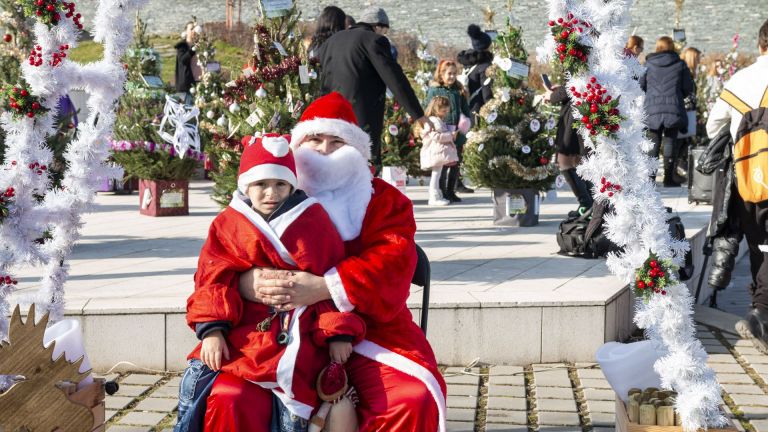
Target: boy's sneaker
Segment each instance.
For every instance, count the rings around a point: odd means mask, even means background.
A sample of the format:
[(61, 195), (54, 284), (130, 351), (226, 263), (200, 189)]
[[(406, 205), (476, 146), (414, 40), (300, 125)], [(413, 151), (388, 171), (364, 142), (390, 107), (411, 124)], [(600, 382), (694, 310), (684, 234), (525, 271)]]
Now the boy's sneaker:
[(443, 198), (442, 193), (438, 190), (434, 190), (430, 192), (428, 203), (429, 206), (447, 206), (451, 202)]

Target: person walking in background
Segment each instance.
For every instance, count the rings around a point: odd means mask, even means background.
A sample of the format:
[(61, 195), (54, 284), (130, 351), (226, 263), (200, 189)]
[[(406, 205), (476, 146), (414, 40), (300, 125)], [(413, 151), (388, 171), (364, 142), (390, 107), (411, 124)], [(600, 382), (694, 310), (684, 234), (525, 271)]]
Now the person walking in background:
[(693, 137), (697, 136), (697, 128), (698, 124), (697, 115), (697, 98), (696, 79), (700, 62), (701, 55), (701, 51), (692, 47), (687, 47), (682, 52), (680, 56), (687, 66), (693, 83), (693, 92), (684, 98), (684, 103), (688, 124), (688, 128), (686, 133), (679, 133), (678, 138), (680, 147), (674, 169), (676, 173), (682, 178), (687, 178), (688, 155), (689, 149), (693, 141)]
[(640, 36), (632, 35), (628, 40), (624, 50), (625, 56), (631, 56), (637, 58), (639, 58), (644, 49), (644, 40)]
[(450, 102), (449, 111), (443, 119), (445, 124), (452, 132), (456, 131), (454, 142), (459, 160), (456, 164), (443, 166), (440, 176), (440, 189), (444, 198), (452, 202), (460, 202), (461, 200), (456, 194), (462, 156), (463, 145), (466, 141), (466, 134), (471, 126), (470, 113), (467, 96), (467, 92), (463, 85), (457, 81), (458, 66), (456, 62), (451, 60), (441, 60), (438, 64), (433, 81), (430, 83), (424, 104), (428, 106), (434, 97), (444, 97)]
[(183, 102), (187, 105), (192, 105), (194, 101), (190, 90), (196, 83), (193, 72), (193, 60), (196, 54), (192, 48), (194, 46), (196, 38), (195, 26), (195, 22), (187, 22), (185, 33), (182, 33), (183, 40), (175, 45), (176, 53), (175, 78), (175, 91), (184, 95)]
[(381, 138), (384, 121), (386, 91), (388, 87), (398, 102), (415, 121), (424, 124), (426, 118), (418, 99), (402, 69), (393, 57), (391, 44), (385, 35), (389, 28), (389, 20), (385, 11), (381, 8), (372, 6), (365, 10), (359, 18), (357, 23), (349, 29), (337, 32), (318, 48), (317, 55), (321, 62), (321, 83), (322, 93), (326, 94), (337, 91), (352, 103), (355, 115), (360, 125), (372, 138), (371, 152), (372, 162), (378, 175), (381, 169)]
[[(486, 71), (493, 61), (493, 54), (490, 50), (492, 39), (487, 33), (483, 32), (479, 26), (472, 24), (467, 27), (467, 33), (471, 39), (472, 49), (462, 51), (457, 55), (457, 59), (464, 69), (462, 76), (466, 79), (460, 82), (467, 90), (470, 111), (475, 117), (486, 102), (493, 98), (492, 88), (490, 78), (486, 75)], [(459, 177), (457, 191), (461, 193), (471, 193), (475, 191), (467, 188)]]
[(768, 250), (768, 189), (765, 178), (768, 164), (764, 150), (768, 145), (765, 131), (768, 127), (765, 113), (768, 108), (768, 20), (759, 29), (758, 42), (759, 56), (753, 65), (739, 71), (730, 79), (712, 108), (706, 126), (708, 136), (713, 140), (724, 127), (728, 127), (735, 144), (733, 151), (734, 168), (736, 175), (736, 187), (731, 183), (732, 192), (729, 213), (737, 218), (748, 245), (753, 285), (750, 290), (753, 308), (744, 319), (736, 323), (736, 330), (742, 337), (750, 339), (759, 352), (768, 354), (768, 261), (764, 258)]
[(679, 146), (677, 138), (679, 132), (686, 132), (689, 126), (684, 104), (684, 99), (692, 94), (694, 90), (691, 75), (686, 65), (674, 50), (674, 42), (670, 37), (664, 36), (657, 40), (655, 52), (646, 57), (647, 73), (639, 79), (641, 87), (646, 93), (645, 108), (647, 116), (646, 121), (649, 137), (654, 145), (650, 155), (657, 159), (663, 144), (664, 166), (664, 175), (663, 186), (668, 187), (679, 187), (680, 183), (674, 180), (674, 168), (679, 150)]
[(577, 210), (569, 212), (568, 217), (578, 217), (587, 212), (594, 205), (590, 185), (579, 176), (576, 169), (580, 162), (585, 149), (583, 140), (576, 129), (572, 127), (574, 120), (571, 100), (564, 86), (555, 86), (550, 89), (546, 89), (544, 100), (552, 104), (561, 104), (558, 120), (555, 141), (557, 148), (556, 162), (563, 177), (578, 200), (579, 206)]
[(310, 58), (316, 58), (317, 50), (327, 39), (337, 32), (347, 28), (346, 21), (347, 16), (343, 10), (335, 6), (326, 6), (316, 20), (316, 27), (307, 51)]
[(451, 200), (443, 195), (440, 185), (445, 166), (455, 167), (459, 160), (455, 143), (457, 137), (459, 133), (456, 129), (450, 130), (446, 122), (450, 119), (452, 102), (448, 96), (433, 96), (427, 107), (426, 113), (433, 127), (428, 126), (421, 128), (417, 126), (416, 131), (422, 140), (422, 146), (420, 152), (420, 165), (423, 170), (431, 170), (428, 205), (433, 206), (444, 206), (450, 204)]

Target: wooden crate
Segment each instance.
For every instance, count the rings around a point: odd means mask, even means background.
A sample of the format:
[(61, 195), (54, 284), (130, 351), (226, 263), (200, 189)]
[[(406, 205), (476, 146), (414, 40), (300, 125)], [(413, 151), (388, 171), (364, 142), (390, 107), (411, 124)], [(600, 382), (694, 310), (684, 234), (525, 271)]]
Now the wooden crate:
[[(617, 395), (616, 402), (616, 422), (615, 426), (616, 432), (682, 432), (683, 428), (680, 426), (667, 426), (645, 425), (640, 425), (637, 423), (630, 422), (624, 402)], [(713, 428), (708, 429), (708, 432), (738, 432), (732, 422), (728, 427), (715, 429)]]

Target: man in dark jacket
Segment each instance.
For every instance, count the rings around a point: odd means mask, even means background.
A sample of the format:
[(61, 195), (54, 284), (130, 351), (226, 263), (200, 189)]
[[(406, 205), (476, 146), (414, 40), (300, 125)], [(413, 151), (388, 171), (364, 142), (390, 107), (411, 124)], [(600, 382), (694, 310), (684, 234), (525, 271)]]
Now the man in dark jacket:
[(188, 105), (193, 105), (193, 99), (190, 90), (196, 83), (194, 78), (192, 62), (195, 53), (192, 49), (195, 39), (195, 25), (192, 21), (186, 24), (186, 29), (183, 40), (174, 46), (177, 52), (175, 72), (175, 86), (176, 92), (184, 94), (184, 103)]
[(370, 134), (372, 145), (371, 151), (372, 161), (378, 173), (381, 167), (381, 137), (384, 121), (386, 89), (388, 88), (410, 116), (423, 125), (427, 122), (421, 105), (401, 67), (393, 57), (390, 42), (384, 35), (389, 27), (389, 20), (384, 10), (376, 7), (370, 7), (363, 12), (357, 23), (349, 29), (337, 32), (326, 41), (318, 50), (318, 56), (321, 61), (321, 83), (323, 95), (336, 90), (351, 102), (360, 127)]
[(661, 146), (663, 143), (664, 165), (664, 187), (670, 187), (681, 186), (674, 179), (674, 166), (678, 156), (679, 146), (677, 139), (678, 132), (686, 132), (689, 125), (683, 99), (693, 93), (694, 84), (687, 66), (674, 50), (674, 43), (671, 38), (664, 36), (657, 41), (656, 52), (647, 56), (646, 61), (647, 72), (640, 80), (640, 86), (646, 92), (645, 107), (647, 116), (646, 125), (649, 130), (649, 135), (654, 144), (651, 156), (658, 157)]

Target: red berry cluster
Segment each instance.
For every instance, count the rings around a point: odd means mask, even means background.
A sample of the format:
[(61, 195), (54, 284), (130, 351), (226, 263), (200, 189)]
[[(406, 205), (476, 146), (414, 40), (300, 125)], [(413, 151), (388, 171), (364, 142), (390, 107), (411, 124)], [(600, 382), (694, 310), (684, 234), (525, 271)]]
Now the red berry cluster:
[[(36, 45), (30, 52), (28, 61), (31, 66), (40, 67), (43, 63), (43, 54), (41, 45)], [(48, 63), (52, 66), (55, 67), (59, 65), (67, 55), (66, 52), (69, 48), (69, 44), (64, 44), (59, 46), (59, 51), (52, 54), (51, 59)]]
[(15, 195), (15, 191), (13, 187), (8, 187), (0, 196), (0, 220), (8, 215), (9, 211), (8, 206), (11, 202)]
[(573, 127), (578, 128), (582, 126), (589, 130), (591, 135), (601, 134), (608, 136), (616, 133), (620, 128), (620, 123), (625, 119), (620, 114), (618, 107), (619, 99), (613, 99), (612, 95), (607, 95), (607, 90), (602, 85), (598, 83), (596, 77), (592, 77), (586, 85), (586, 90), (580, 92), (574, 87), (570, 88), (571, 93), (576, 100), (574, 104), (576, 107), (581, 117), (575, 121)]
[(541, 156), (539, 159), (539, 161), (541, 165), (545, 165), (549, 164), (550, 160), (546, 157), (545, 156)]
[(47, 166), (46, 165), (42, 165), (38, 162), (33, 162), (28, 165), (29, 170), (35, 171), (36, 174), (41, 175), (47, 170)]
[(53, 67), (58, 66), (67, 56), (66, 52), (69, 48), (69, 44), (64, 44), (59, 46), (59, 51), (52, 53), (52, 58), (49, 64)]
[(18, 281), (14, 279), (9, 275), (0, 275), (0, 285), (15, 285), (19, 282)]
[(33, 118), (37, 115), (47, 112), (47, 109), (43, 107), (38, 98), (32, 95), (27, 85), (24, 84), (15, 86), (7, 85), (0, 92), (0, 96), (2, 96), (2, 110), (9, 111), (17, 118), (25, 115), (29, 118)]
[(666, 288), (669, 282), (668, 276), (670, 272), (669, 268), (658, 261), (658, 258), (653, 254), (651, 254), (643, 267), (636, 272), (635, 291), (636, 295), (641, 296), (647, 301), (653, 293), (657, 294), (666, 295), (667, 293)]
[(549, 21), (549, 25), (556, 44), (556, 55), (565, 71), (567, 71), (574, 75), (586, 69), (588, 57), (591, 48), (580, 42), (580, 36), (591, 28), (591, 24), (586, 21), (580, 20), (574, 17), (573, 13), (569, 13), (565, 18), (558, 18), (557, 21)]
[(50, 27), (58, 25), (62, 19), (62, 11), (65, 18), (72, 18), (76, 27), (81, 30), (84, 28), (80, 21), (82, 17), (81, 14), (75, 12), (75, 3), (57, 0), (21, 0), (20, 2), (24, 10), (25, 16), (35, 16), (40, 21)]
[(622, 188), (620, 185), (611, 183), (605, 177), (601, 177), (601, 184), (600, 193), (607, 193), (608, 197), (613, 197), (615, 193), (621, 192)]

